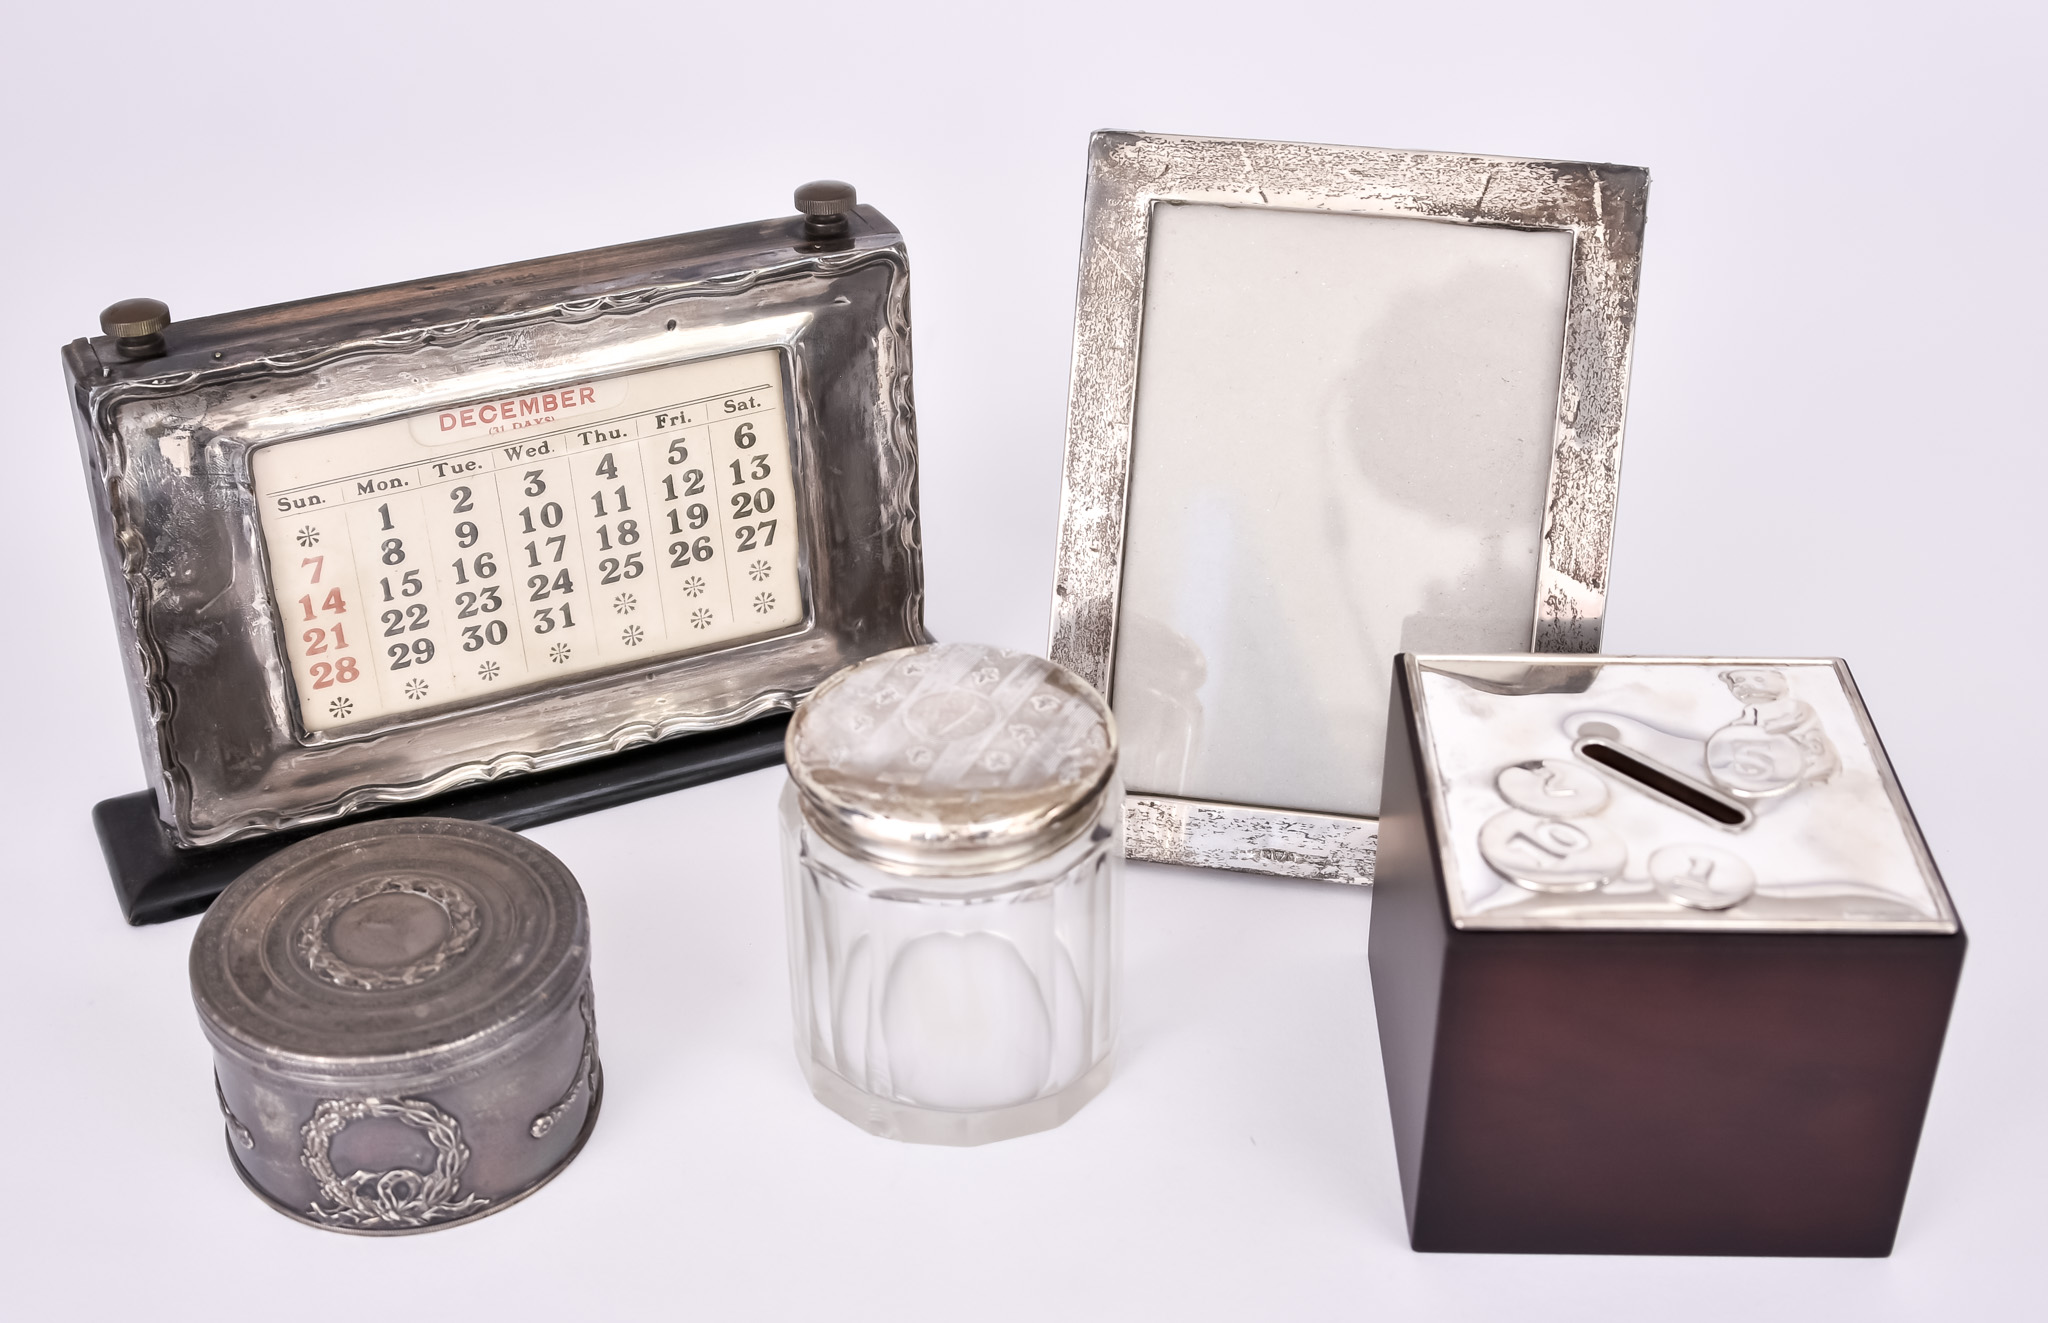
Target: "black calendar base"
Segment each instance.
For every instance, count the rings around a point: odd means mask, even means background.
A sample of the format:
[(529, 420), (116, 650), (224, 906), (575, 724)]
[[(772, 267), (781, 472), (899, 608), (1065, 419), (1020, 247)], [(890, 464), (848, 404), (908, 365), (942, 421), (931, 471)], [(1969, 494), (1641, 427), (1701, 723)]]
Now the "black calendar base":
[[(426, 800), (350, 815), (348, 823), (395, 817), (438, 816), (486, 822), (516, 831), (769, 766), (781, 761), (787, 714), (781, 714), (728, 730), (669, 740), (568, 767), (465, 788)], [(340, 823), (198, 848), (177, 847), (157, 815), (154, 794), (144, 791), (102, 801), (93, 808), (93, 820), (125, 918), (137, 926), (202, 912), (213, 898), (245, 870), (291, 844)]]

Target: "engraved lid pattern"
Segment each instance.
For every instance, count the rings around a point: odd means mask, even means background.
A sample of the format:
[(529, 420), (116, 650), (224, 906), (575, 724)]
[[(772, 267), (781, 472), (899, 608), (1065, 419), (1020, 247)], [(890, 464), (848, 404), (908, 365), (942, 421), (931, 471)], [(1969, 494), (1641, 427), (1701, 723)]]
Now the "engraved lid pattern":
[(837, 674), (801, 705), (787, 737), (787, 762), (809, 822), (834, 845), (888, 869), (927, 875), (973, 875), (1011, 867), (1060, 849), (1093, 821), (1116, 768), (1114, 721), (1101, 697), (1081, 679), (1040, 657), (976, 644), (936, 644), (882, 654)]
[(323, 833), (279, 852), (236, 881), (208, 910), (193, 941), (192, 988), (203, 1024), (217, 1049), (309, 1081), (385, 1081), (375, 1089), (454, 1069), (573, 1011), (589, 974), (589, 921), (581, 890), (559, 859), (514, 833), (483, 824), (422, 817), (360, 824)]
[[(451, 961), (471, 948), (481, 930), (476, 903), (458, 883), (426, 877), (388, 876), (365, 880), (330, 894), (300, 924), (294, 949), (310, 971), (340, 987), (372, 990), (413, 986), (443, 972)], [(336, 950), (336, 943), (359, 950), (370, 964), (352, 961)], [(386, 897), (398, 903), (367, 904)]]

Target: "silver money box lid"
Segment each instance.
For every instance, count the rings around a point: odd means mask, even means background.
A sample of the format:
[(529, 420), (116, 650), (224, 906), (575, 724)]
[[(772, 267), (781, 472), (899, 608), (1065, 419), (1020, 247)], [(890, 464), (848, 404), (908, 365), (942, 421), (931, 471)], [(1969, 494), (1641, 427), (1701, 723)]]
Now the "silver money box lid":
[(1451, 919), (1466, 929), (1605, 929), (1950, 933), (1957, 931), (1956, 914), (1845, 664), (1837, 659), (1777, 659), (1423, 655), (1403, 657)]
[(1040, 657), (987, 646), (949, 643), (901, 649), (872, 658), (832, 676), (801, 705), (787, 733), (785, 758), (807, 822), (837, 848), (889, 870), (923, 876), (980, 875), (1030, 863), (1070, 843), (1096, 821), (1115, 775), (1117, 738), (1109, 707), (1085, 680)]
[(203, 1025), (217, 1049), (261, 1070), (298, 1079), (402, 1084), (447, 1075), (515, 1044), (554, 1017), (582, 988), (590, 961), (589, 919), (581, 888), (560, 860), (515, 833), (487, 825), (446, 819), (418, 818), (360, 824), (327, 832), (291, 846), (243, 875), (212, 903), (195, 936), (189, 962), (193, 994)]

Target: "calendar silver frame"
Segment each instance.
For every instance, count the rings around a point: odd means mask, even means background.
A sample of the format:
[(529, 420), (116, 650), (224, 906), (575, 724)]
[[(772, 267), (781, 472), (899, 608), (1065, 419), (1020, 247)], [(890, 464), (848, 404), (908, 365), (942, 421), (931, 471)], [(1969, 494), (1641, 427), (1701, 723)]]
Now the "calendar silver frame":
[[(851, 213), (846, 237), (816, 242), (794, 216), (171, 324), (162, 357), (126, 360), (110, 337), (75, 341), (63, 354), (146, 770), (164, 823), (180, 845), (199, 846), (319, 823), (378, 805), (415, 801), (465, 785), (563, 766), (677, 735), (721, 729), (793, 707), (832, 672), (870, 655), (925, 641), (905, 244), (884, 216), (866, 205)], [(801, 523), (805, 623), (776, 635), (565, 679), (561, 684), (433, 711), (361, 732), (309, 736), (298, 720), (254, 503), (249, 457), (257, 448), (497, 395), (765, 348), (779, 349)]]
[[(1532, 651), (1597, 652), (1605, 603), (1649, 178), (1637, 167), (1470, 155), (1104, 131), (1091, 137), (1076, 315), (1049, 656), (1111, 694), (1151, 218), (1158, 203), (1191, 203), (1407, 218), (1462, 225), (1569, 231), (1573, 240), (1550, 478), (1544, 512)], [(1370, 882), (1378, 829), (1373, 818), (1130, 793), (1126, 800), (1127, 854), (1132, 859), (1361, 884)]]

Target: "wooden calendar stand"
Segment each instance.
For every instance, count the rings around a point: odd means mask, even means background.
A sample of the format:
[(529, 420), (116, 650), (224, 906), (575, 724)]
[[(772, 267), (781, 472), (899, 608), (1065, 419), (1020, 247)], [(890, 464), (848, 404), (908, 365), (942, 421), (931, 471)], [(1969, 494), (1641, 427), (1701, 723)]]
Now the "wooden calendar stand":
[(471, 786), (433, 798), (352, 815), (328, 824), (208, 847), (182, 848), (173, 841), (157, 814), (154, 795), (146, 790), (102, 801), (93, 809), (93, 820), (125, 918), (136, 926), (197, 914), (245, 870), (291, 844), (333, 826), (390, 817), (435, 816), (480, 821), (520, 830), (780, 763), (788, 715), (780, 714), (731, 729), (668, 740), (564, 768)]

